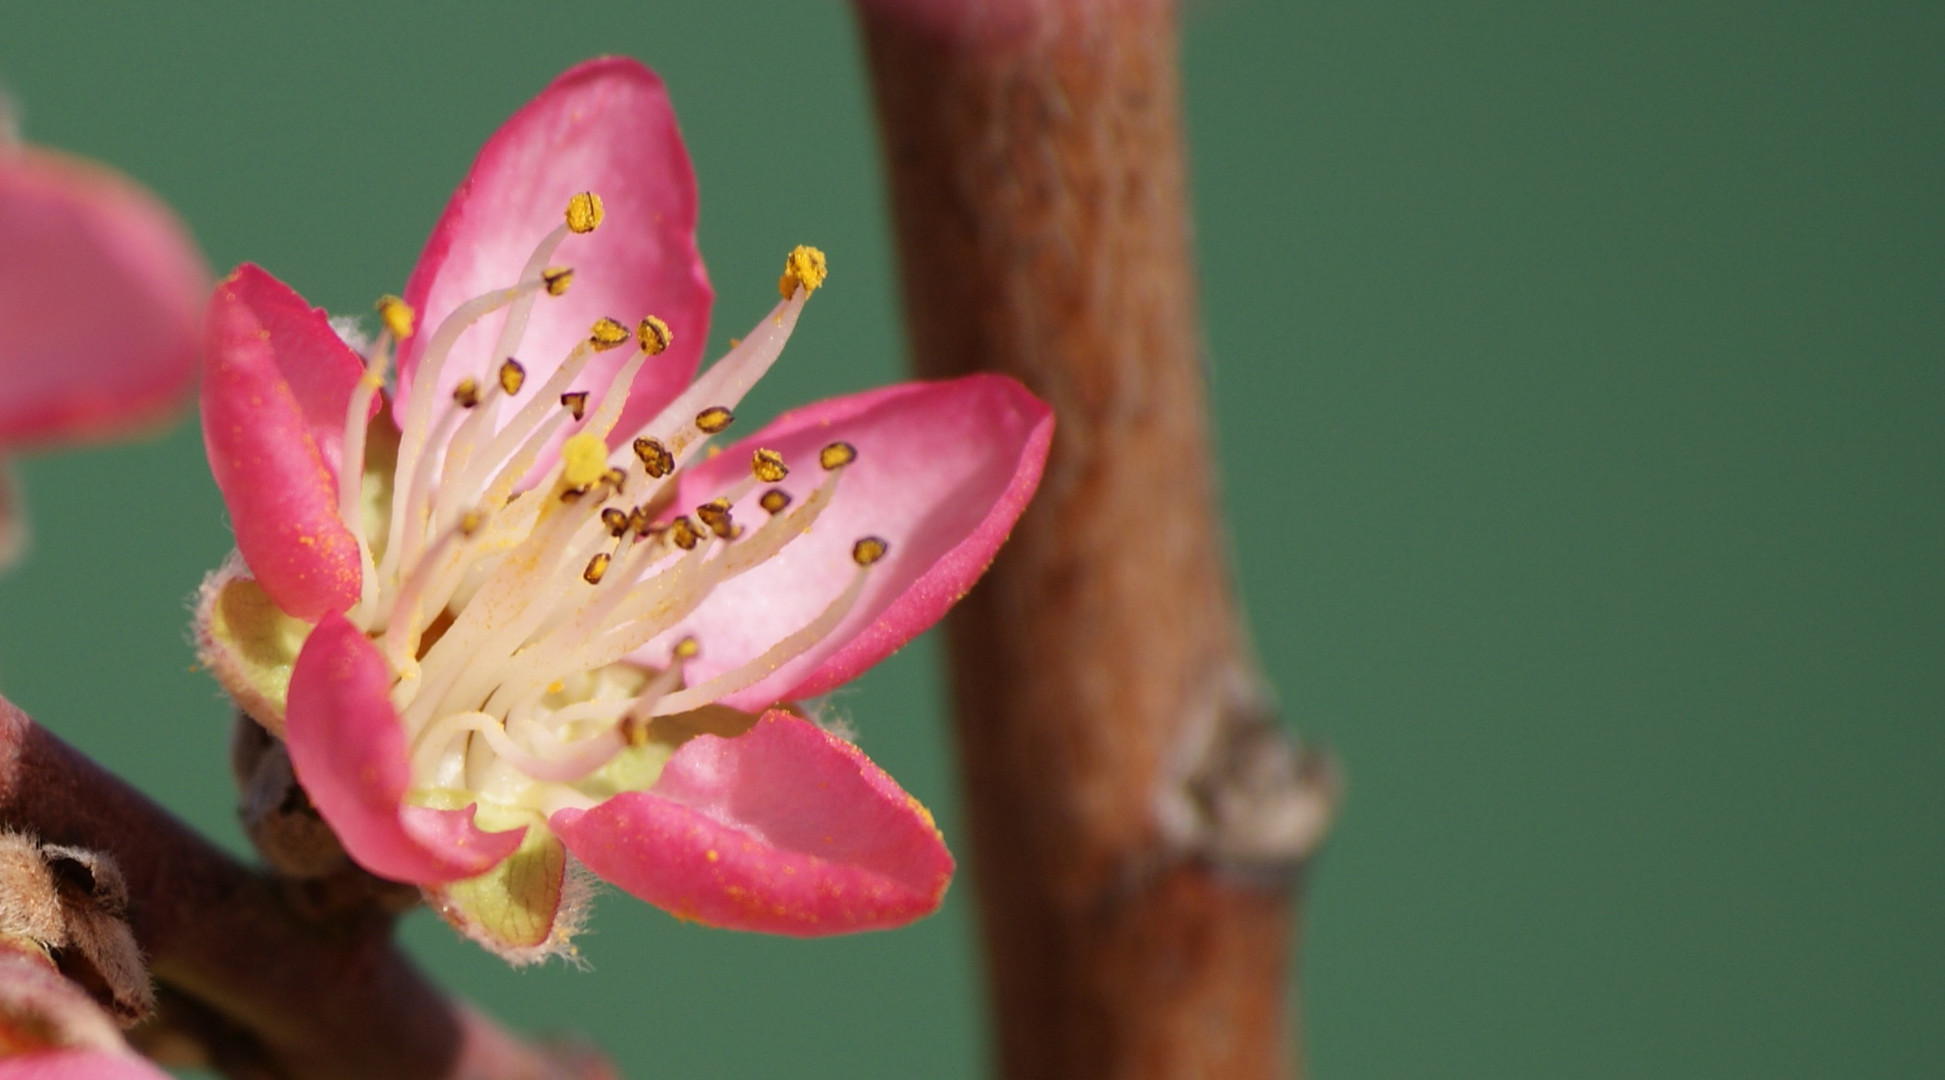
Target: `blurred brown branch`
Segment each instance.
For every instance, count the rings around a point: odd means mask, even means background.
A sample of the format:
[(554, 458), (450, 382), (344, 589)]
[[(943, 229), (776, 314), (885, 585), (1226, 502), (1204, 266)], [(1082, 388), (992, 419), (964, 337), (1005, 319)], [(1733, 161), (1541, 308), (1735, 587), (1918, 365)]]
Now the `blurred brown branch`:
[(1159, 1), (859, 2), (890, 178), (911, 343), (919, 371), (936, 377), (989, 369), (1015, 375), (1054, 406), (1059, 430), (1041, 491), (993, 570), (950, 619), (958, 726), (1003, 1075), (1009, 1079), (1272, 1077), (1294, 1073), (1285, 994), (1298, 872), (1325, 832), (1335, 788), (1323, 759), (1297, 754), (1276, 726), (1234, 603), (1211, 464), (1181, 136), (1178, 40), (1175, 6)]
[(298, 1080), (575, 1080), (613, 1075), (598, 1060), (528, 1046), (432, 985), (391, 942), (392, 918), (369, 906), (354, 906), (351, 915), (324, 921), (303, 916), (285, 897), (287, 886), (239, 864), (0, 698), (0, 825), (32, 832), (45, 841), (107, 852), (117, 860), (128, 884), (128, 920), (159, 984), (164, 1031), (138, 1033), (146, 1046), (190, 1047), (230, 1076)]

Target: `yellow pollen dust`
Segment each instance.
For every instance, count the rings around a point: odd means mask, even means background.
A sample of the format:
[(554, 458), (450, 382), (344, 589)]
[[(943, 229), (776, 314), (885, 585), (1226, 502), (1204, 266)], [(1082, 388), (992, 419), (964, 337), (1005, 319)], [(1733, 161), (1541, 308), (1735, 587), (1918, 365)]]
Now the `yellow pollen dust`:
[(883, 538), (868, 536), (858, 540), (854, 545), (852, 555), (855, 562), (861, 567), (868, 567), (879, 561), (887, 554), (889, 545)]
[(414, 331), (416, 313), (412, 307), (396, 296), (386, 295), (377, 302), (376, 309), (382, 323), (395, 339), (402, 340), (410, 337)]
[(549, 295), (557, 297), (567, 292), (573, 281), (574, 272), (570, 267), (557, 266), (545, 268), (542, 273), (542, 280), (546, 291)]
[(856, 460), (857, 452), (851, 444), (844, 442), (834, 442), (823, 447), (819, 454), (819, 462), (822, 468), (828, 471), (847, 466)]
[(672, 342), (672, 333), (666, 323), (658, 317), (651, 315), (642, 319), (636, 331), (636, 339), (641, 350), (648, 355), (658, 355), (667, 349)]
[(600, 437), (584, 432), (568, 438), (561, 448), (563, 463), (562, 481), (572, 488), (583, 488), (592, 484), (603, 476), (606, 470), (607, 449)]
[(734, 414), (730, 409), (722, 406), (711, 406), (698, 413), (694, 421), (698, 429), (707, 434), (716, 434), (726, 429), (733, 422)]
[(793, 249), (787, 257), (785, 270), (779, 280), (779, 292), (785, 300), (791, 299), (798, 287), (802, 286), (807, 296), (822, 285), (827, 276), (827, 263), (823, 251), (813, 247), (800, 245)]
[(755, 478), (766, 483), (777, 483), (786, 478), (789, 471), (781, 454), (776, 451), (765, 448), (759, 448), (754, 451), (752, 461), (752, 472)]
[(502, 365), (498, 373), (499, 382), (504, 392), (510, 396), (517, 394), (524, 384), (526, 373), (524, 367), (516, 360), (509, 358)]
[(614, 319), (604, 317), (597, 320), (591, 329), (589, 339), (596, 351), (604, 351), (618, 347), (626, 343), (630, 338), (630, 334), (626, 327)]
[(605, 213), (602, 201), (599, 196), (591, 191), (584, 191), (573, 196), (568, 203), (565, 214), (566, 223), (570, 231), (579, 234), (591, 233), (602, 223)]

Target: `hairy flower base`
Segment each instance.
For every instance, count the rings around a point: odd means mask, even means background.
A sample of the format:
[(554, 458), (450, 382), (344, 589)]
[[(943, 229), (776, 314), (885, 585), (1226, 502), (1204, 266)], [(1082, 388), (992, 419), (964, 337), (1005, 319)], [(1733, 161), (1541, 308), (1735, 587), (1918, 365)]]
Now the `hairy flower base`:
[(601, 60), (568, 72), (494, 136), (449, 206), (402, 298), (381, 302), (378, 337), (354, 351), (318, 311), (264, 271), (246, 265), (219, 286), (210, 311), (203, 422), (213, 471), (229, 505), (242, 558), (210, 579), (198, 608), (198, 638), (210, 667), (251, 714), (287, 738), (295, 772), (354, 858), (377, 874), (421, 884), (448, 919), (517, 960), (559, 949), (576, 922), (574, 862), (682, 916), (732, 927), (811, 935), (898, 924), (935, 908), (953, 865), (928, 815), (856, 750), (785, 705), (844, 683), (939, 618), (982, 572), (1036, 485), (1053, 424), (1046, 408), (1012, 381), (990, 376), (894, 387), (798, 409), (720, 453), (709, 444), (733, 425), (740, 400), (777, 359), (827, 266), (817, 250), (792, 251), (777, 286), (783, 301), (696, 379), (711, 292), (693, 250), (694, 188), (659, 80), (632, 61)]

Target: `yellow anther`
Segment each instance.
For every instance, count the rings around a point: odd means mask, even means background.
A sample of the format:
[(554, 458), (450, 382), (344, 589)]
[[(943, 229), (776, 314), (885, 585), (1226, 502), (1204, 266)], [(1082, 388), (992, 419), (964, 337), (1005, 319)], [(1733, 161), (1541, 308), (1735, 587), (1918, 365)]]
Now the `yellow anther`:
[(789, 471), (781, 454), (773, 450), (765, 448), (759, 448), (754, 451), (752, 461), (752, 472), (755, 478), (766, 483), (777, 483), (786, 478)]
[(508, 358), (501, 366), (498, 373), (498, 380), (504, 392), (510, 396), (517, 394), (524, 384), (526, 373), (523, 365), (513, 358)]
[(612, 507), (602, 509), (600, 516), (603, 523), (608, 529), (612, 537), (620, 538), (630, 525), (630, 516), (628, 512)]
[(603, 475), (603, 481), (611, 486), (616, 493), (623, 493), (625, 489), (627, 476), (625, 472), (618, 468), (609, 467)]
[(542, 280), (546, 291), (549, 295), (557, 297), (567, 292), (573, 281), (574, 271), (570, 267), (557, 266), (549, 267), (542, 271)]
[(403, 340), (410, 337), (414, 331), (415, 321), (415, 313), (412, 307), (396, 296), (387, 295), (380, 298), (375, 307), (384, 327), (396, 340)]
[(734, 421), (734, 414), (729, 408), (721, 406), (711, 406), (699, 412), (695, 418), (695, 423), (698, 429), (707, 434), (716, 434), (726, 429)]
[(569, 409), (574, 420), (579, 420), (583, 418), (589, 393), (585, 391), (571, 391), (560, 395), (560, 403)]
[(570, 231), (579, 234), (591, 233), (602, 223), (605, 213), (601, 198), (590, 190), (573, 195), (566, 208), (565, 219)]
[(636, 506), (629, 515), (629, 524), (634, 530), (638, 538), (646, 538), (659, 531), (653, 522), (650, 515), (645, 506)]
[(617, 727), (617, 731), (624, 744), (633, 749), (647, 744), (648, 738), (648, 723), (641, 718), (631, 716), (623, 719)]
[(590, 584), (598, 584), (605, 575), (611, 560), (611, 555), (605, 552), (595, 553), (585, 568), (583, 575), (584, 580)]
[(853, 546), (852, 556), (859, 567), (868, 567), (879, 561), (887, 554), (889, 545), (883, 538), (868, 536), (858, 540)]
[(694, 636), (686, 636), (675, 644), (672, 650), (672, 657), (682, 660), (692, 659), (698, 656), (700, 651), (699, 643)]
[(824, 253), (817, 248), (800, 245), (791, 251), (786, 260), (786, 267), (779, 281), (779, 290), (783, 298), (787, 300), (793, 296), (797, 288), (801, 286), (807, 295), (821, 286), (827, 276), (827, 265)]
[(642, 351), (649, 355), (657, 355), (665, 351), (672, 342), (672, 332), (664, 321), (656, 316), (651, 315), (642, 319), (637, 328), (636, 339)]
[(787, 492), (779, 488), (774, 488), (764, 491), (758, 501), (760, 507), (768, 513), (773, 515), (779, 513), (789, 506), (792, 498)]
[(695, 513), (699, 519), (720, 537), (730, 538), (733, 527), (729, 499), (720, 497), (697, 507)]
[(596, 351), (604, 351), (624, 345), (630, 338), (628, 329), (614, 319), (603, 317), (596, 321), (590, 331), (589, 340)]
[(453, 393), (453, 400), (463, 408), (470, 409), (478, 405), (480, 399), (480, 388), (476, 379), (469, 377), (461, 380), (455, 387)]
[(599, 437), (584, 432), (568, 438), (563, 444), (561, 451), (563, 462), (563, 482), (571, 488), (586, 488), (602, 477), (606, 469), (607, 448)]
[(658, 440), (652, 437), (637, 437), (633, 443), (633, 449), (648, 475), (658, 479), (668, 475), (674, 470), (674, 459), (672, 453)]
[(669, 523), (669, 537), (676, 545), (684, 550), (690, 550), (696, 547), (701, 538), (701, 534), (690, 519), (685, 516), (678, 516)]
[(468, 511), (461, 518), (459, 524), (460, 534), (465, 537), (470, 537), (476, 534), (484, 523), (484, 517), (477, 511)]
[(827, 471), (847, 466), (856, 460), (857, 454), (855, 447), (848, 443), (839, 441), (829, 444), (821, 449), (819, 455), (819, 464)]

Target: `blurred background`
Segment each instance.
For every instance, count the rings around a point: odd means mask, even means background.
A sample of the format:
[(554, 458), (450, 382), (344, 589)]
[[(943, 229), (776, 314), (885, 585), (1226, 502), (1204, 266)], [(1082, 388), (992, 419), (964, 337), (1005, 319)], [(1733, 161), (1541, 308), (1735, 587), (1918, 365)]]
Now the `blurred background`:
[[(1313, 878), (1302, 959), (1308, 1052), (1317, 1077), (1945, 1076), (1945, 498), (1945, 9), (1933, 3), (1320, 4), (1205, 0), (1186, 11), (1186, 83), (1210, 364), (1241, 589), (1290, 724), (1343, 758), (1349, 801)], [(105, 159), (149, 184), (186, 216), (218, 272), (252, 259), (333, 310), (357, 312), (402, 284), (437, 213), (486, 135), (563, 67), (603, 51), (639, 55), (667, 78), (701, 179), (703, 248), (719, 293), (712, 355), (768, 308), (781, 255), (799, 241), (824, 246), (835, 271), (751, 413), (899, 379), (901, 336), (870, 109), (848, 12), (839, 3), (326, 5), (8, 4), (0, 31), (0, 79), (22, 106), (26, 137)], [(404, 937), (444, 980), (522, 1029), (584, 1031), (639, 1077), (980, 1077), (986, 1069), (969, 887), (963, 878), (940, 915), (907, 931), (822, 942), (780, 941), (686, 926), (619, 893), (603, 896), (581, 948), (592, 969), (508, 970), (420, 913)], [(185, 642), (186, 600), (230, 542), (192, 423), (151, 443), (32, 459), (23, 468), (37, 539), (25, 568), (0, 581), (0, 691), (231, 849), (243, 850), (223, 760), (228, 710)], [(839, 697), (866, 750), (962, 835), (940, 704), (937, 645), (925, 639)]]

